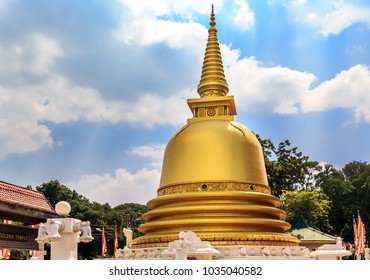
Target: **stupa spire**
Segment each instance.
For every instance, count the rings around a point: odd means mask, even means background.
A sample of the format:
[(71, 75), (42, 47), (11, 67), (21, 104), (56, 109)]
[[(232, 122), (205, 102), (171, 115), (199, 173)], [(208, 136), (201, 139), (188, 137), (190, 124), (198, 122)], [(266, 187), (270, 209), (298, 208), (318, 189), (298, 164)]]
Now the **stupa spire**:
[(218, 39), (215, 19), (214, 8), (212, 3), (212, 10), (210, 20), (210, 27), (208, 31), (209, 35), (202, 69), (201, 79), (198, 86), (198, 92), (201, 97), (211, 96), (213, 95), (220, 96), (224, 96), (228, 93), (229, 89), (228, 85), (225, 78), (222, 60)]

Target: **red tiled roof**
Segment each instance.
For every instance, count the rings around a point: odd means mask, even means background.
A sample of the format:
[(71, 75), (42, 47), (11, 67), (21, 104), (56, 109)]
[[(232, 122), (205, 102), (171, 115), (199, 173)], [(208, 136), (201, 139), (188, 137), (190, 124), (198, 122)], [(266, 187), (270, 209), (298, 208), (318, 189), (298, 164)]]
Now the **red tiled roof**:
[(0, 181), (0, 203), (17, 206), (22, 208), (40, 211), (40, 212), (44, 212), (56, 214), (56, 213), (43, 193), (41, 192), (29, 189), (12, 184), (6, 182)]

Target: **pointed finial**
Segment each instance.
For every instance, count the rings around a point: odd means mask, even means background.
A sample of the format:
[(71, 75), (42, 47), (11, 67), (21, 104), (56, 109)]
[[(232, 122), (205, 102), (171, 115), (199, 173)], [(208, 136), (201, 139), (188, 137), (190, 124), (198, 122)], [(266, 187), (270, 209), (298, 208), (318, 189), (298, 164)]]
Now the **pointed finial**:
[(216, 25), (215, 18), (214, 10), (214, 6), (212, 3), (212, 9), (211, 16), (210, 20), (211, 18), (210, 26), (213, 27)]
[(201, 97), (204, 97), (213, 95), (220, 96), (224, 96), (228, 93), (229, 89), (228, 85), (225, 78), (220, 49), (218, 40), (217, 36), (217, 32), (215, 19), (214, 8), (212, 3), (212, 10), (210, 20), (210, 24), (208, 40), (205, 54), (200, 82), (198, 86), (198, 92)]

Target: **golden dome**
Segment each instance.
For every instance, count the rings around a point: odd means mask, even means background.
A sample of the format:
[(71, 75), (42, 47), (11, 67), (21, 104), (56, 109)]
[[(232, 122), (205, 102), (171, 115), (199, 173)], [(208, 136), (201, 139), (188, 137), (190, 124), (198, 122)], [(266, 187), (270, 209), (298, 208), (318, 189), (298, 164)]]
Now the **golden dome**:
[(164, 156), (159, 192), (160, 191), (172, 185), (196, 182), (217, 182), (221, 181), (238, 182), (243, 182), (266, 187), (268, 190), (268, 185), (261, 146), (255, 135), (243, 125), (237, 122), (219, 119), (195, 122), (188, 124), (175, 133), (167, 145)]
[(193, 114), (193, 118), (189, 119), (187, 124), (177, 131), (167, 145), (164, 156), (160, 185), (157, 191), (157, 196), (146, 204), (151, 210), (143, 215), (145, 222), (138, 228), (144, 235), (132, 241), (131, 248), (140, 248), (168, 246), (169, 242), (177, 240), (180, 231), (194, 231), (203, 241), (210, 241), (212, 245), (270, 245), (293, 246), (300, 242), (296, 238), (284, 233), (291, 226), (283, 220), (285, 212), (278, 208), (282, 202), (272, 195), (268, 183), (261, 145), (255, 135), (243, 125), (234, 121), (236, 110), (233, 96), (226, 96), (228, 89), (224, 74), (216, 33), (213, 6), (208, 41), (198, 92), (201, 98), (188, 99), (188, 104)]

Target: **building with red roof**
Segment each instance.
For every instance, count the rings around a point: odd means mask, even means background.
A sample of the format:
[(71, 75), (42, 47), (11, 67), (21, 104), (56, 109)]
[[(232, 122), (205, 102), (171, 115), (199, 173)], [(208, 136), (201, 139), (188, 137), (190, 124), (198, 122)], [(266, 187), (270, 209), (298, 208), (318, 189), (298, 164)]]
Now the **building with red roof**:
[(43, 193), (38, 191), (22, 187), (6, 182), (0, 181), (0, 218), (9, 220), (13, 220), (21, 222), (28, 224), (33, 224), (38, 223), (44, 221), (48, 218), (53, 217), (58, 217), (55, 211)]
[(46, 222), (47, 218), (59, 217), (56, 212), (42, 192), (37, 191), (2, 181), (0, 181), (0, 221), (8, 220), (22, 223), (17, 225), (4, 223), (0, 223), (0, 248), (17, 249), (37, 249), (38, 245), (35, 239), (37, 236), (37, 228), (32, 228), (31, 225), (36, 225), (42, 222)]

